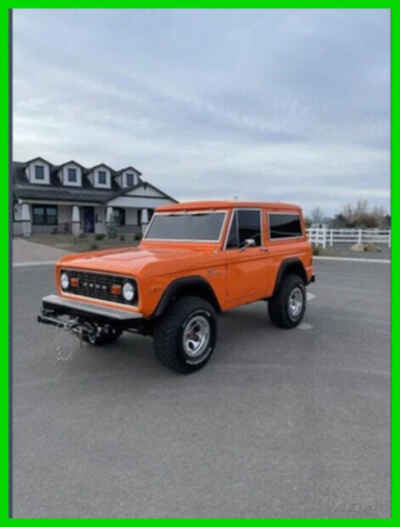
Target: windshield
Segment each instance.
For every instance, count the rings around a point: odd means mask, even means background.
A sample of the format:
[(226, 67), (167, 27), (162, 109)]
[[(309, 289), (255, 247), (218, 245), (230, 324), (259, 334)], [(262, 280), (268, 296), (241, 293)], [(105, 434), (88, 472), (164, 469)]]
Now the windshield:
[(214, 242), (219, 241), (222, 228), (226, 213), (224, 210), (220, 212), (208, 212), (159, 214), (155, 213), (146, 235), (145, 239), (165, 240), (198, 241), (210, 241)]

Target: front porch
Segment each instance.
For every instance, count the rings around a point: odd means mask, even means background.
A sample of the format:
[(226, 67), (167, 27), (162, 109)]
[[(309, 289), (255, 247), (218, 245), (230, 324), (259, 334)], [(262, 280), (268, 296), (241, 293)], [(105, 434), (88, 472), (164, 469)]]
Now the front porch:
[(154, 209), (127, 207), (114, 207), (88, 203), (77, 205), (72, 203), (32, 202), (25, 202), (14, 204), (13, 229), (13, 235), (29, 237), (33, 234), (70, 234), (77, 236), (84, 234), (109, 234), (114, 233), (118, 235), (127, 234), (142, 235), (147, 226)]

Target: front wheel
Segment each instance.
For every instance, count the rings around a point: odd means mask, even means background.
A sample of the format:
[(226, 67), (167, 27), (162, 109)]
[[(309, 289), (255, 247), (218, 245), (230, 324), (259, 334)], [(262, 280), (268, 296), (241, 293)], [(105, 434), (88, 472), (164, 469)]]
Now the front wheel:
[(165, 366), (180, 373), (191, 373), (200, 369), (208, 362), (215, 348), (217, 336), (217, 324), (215, 311), (211, 304), (201, 298), (191, 297), (182, 297), (175, 302), (163, 317), (157, 323), (154, 330), (154, 349), (156, 357)]
[(306, 307), (306, 292), (304, 282), (300, 276), (292, 274), (284, 277), (280, 285), (278, 290), (268, 302), (269, 315), (272, 322), (279, 327), (289, 329), (297, 326), (303, 318)]

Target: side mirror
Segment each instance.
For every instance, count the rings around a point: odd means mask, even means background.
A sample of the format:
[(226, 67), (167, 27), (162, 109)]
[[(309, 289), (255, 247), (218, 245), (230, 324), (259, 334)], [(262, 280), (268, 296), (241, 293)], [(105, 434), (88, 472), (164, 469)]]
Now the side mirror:
[(251, 238), (247, 239), (245, 239), (244, 244), (244, 245), (241, 250), (243, 251), (250, 247), (254, 247), (256, 244), (255, 240)]

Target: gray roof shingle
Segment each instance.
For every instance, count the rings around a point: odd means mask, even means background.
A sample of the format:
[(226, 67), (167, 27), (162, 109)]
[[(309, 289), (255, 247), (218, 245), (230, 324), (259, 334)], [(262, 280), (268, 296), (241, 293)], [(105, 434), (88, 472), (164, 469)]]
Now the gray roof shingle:
[[(114, 170), (103, 163), (99, 163), (93, 167), (86, 168), (74, 161), (71, 161), (82, 167), (82, 187), (64, 186), (56, 173), (66, 164), (56, 165), (52, 164), (42, 158), (38, 157), (27, 162), (22, 162), (14, 161), (12, 164), (12, 188), (14, 197), (18, 199), (36, 199), (65, 201), (88, 202), (103, 204), (110, 200), (142, 185), (149, 186), (161, 193), (167, 198), (175, 202), (176, 200), (172, 198), (159, 189), (149, 183), (142, 180), (135, 185), (127, 188), (121, 188), (115, 180), (114, 177), (126, 169), (119, 171)], [(25, 167), (37, 158), (44, 161), (50, 165), (50, 184), (31, 184), (25, 174)], [(94, 187), (90, 181), (88, 174), (95, 168), (102, 165), (107, 166), (110, 170), (112, 175), (111, 180), (111, 189), (103, 189)], [(139, 174), (141, 173), (134, 169)]]

